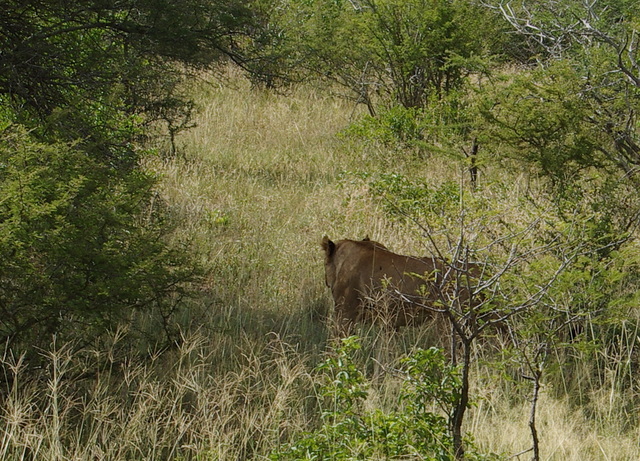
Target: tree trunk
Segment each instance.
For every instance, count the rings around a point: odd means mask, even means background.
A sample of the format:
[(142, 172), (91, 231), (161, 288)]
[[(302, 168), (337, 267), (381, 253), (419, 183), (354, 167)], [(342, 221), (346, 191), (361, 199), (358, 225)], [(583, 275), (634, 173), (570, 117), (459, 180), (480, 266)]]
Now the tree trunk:
[(471, 342), (465, 338), (461, 338), (463, 347), (462, 377), (460, 398), (455, 407), (451, 424), (455, 457), (458, 461), (464, 459), (464, 451), (462, 426), (469, 399), (469, 370), (471, 362)]
[(532, 438), (533, 450), (533, 454), (532, 461), (539, 461), (540, 458), (539, 441), (536, 425), (536, 418), (537, 404), (539, 396), (539, 392), (541, 387), (540, 383), (541, 373), (540, 371), (536, 371), (531, 379), (532, 379), (534, 383), (533, 392), (529, 422), (529, 426)]

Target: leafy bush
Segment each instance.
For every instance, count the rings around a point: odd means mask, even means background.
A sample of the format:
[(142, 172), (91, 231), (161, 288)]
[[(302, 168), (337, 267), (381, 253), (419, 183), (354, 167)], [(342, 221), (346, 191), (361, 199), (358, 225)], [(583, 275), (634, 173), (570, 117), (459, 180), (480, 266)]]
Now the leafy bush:
[(8, 346), (41, 344), (55, 334), (68, 338), (91, 337), (104, 331), (137, 310), (160, 306), (166, 316), (171, 309), (171, 296), (182, 293), (184, 283), (194, 279), (199, 271), (191, 267), (187, 253), (168, 246), (164, 238), (169, 228), (160, 217), (160, 205), (153, 195), (154, 178), (138, 170), (125, 173), (109, 168), (70, 144), (44, 144), (37, 142), (23, 128), (12, 126), (0, 132), (0, 284), (0, 341)]
[[(329, 358), (319, 367), (324, 383), (319, 390), (324, 403), (321, 428), (271, 454), (270, 459), (276, 461), (295, 460), (416, 459), (444, 461), (454, 459), (453, 440), (449, 427), (449, 421), (454, 407), (459, 400), (461, 383), (459, 369), (449, 364), (442, 351), (438, 349), (418, 350), (402, 361), (402, 386), (396, 410), (386, 412), (379, 409), (369, 411), (364, 409), (364, 402), (368, 395), (366, 378), (354, 362), (354, 355), (361, 346), (357, 337), (351, 337), (343, 340), (335, 355)], [(496, 459), (492, 456), (482, 456), (471, 449), (466, 454), (469, 459)]]
[(383, 200), (385, 209), (390, 217), (399, 218), (412, 218), (419, 219), (427, 217), (434, 217), (443, 218), (449, 215), (455, 215), (460, 201), (460, 188), (456, 183), (446, 182), (438, 186), (431, 186), (422, 181), (416, 181), (399, 174), (381, 174), (379, 178), (370, 180), (370, 187), (373, 196)]
[(365, 116), (360, 120), (354, 123), (341, 134), (346, 137), (353, 137), (364, 140), (378, 142), (390, 147), (395, 147), (400, 150), (416, 146), (423, 138), (422, 129), (420, 126), (420, 110), (413, 108), (407, 108), (400, 106), (395, 106), (387, 110), (381, 112), (377, 117), (369, 116)]
[(283, 28), (284, 46), (289, 58), (304, 75), (316, 75), (337, 83), (345, 89), (349, 98), (367, 105), (372, 115), (376, 113), (379, 105), (397, 105), (407, 108), (420, 108), (462, 86), (469, 72), (476, 70), (483, 57), (493, 49), (503, 52), (506, 40), (499, 32), (503, 27), (492, 10), (470, 2), (430, 0), (413, 1), (401, 0), (367, 0), (356, 2), (343, 0), (312, 2), (304, 0), (286, 0), (283, 8), (273, 9), (282, 13), (273, 16), (272, 20)]

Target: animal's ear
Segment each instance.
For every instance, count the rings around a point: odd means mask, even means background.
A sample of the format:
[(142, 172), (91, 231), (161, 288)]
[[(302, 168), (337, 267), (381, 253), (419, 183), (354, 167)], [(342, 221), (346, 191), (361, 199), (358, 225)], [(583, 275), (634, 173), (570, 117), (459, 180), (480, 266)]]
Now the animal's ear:
[(370, 241), (370, 239), (368, 235), (366, 236), (361, 240), (364, 241)]
[(335, 251), (335, 243), (333, 242), (325, 235), (322, 240), (321, 245), (325, 252), (327, 256), (327, 257), (331, 257)]

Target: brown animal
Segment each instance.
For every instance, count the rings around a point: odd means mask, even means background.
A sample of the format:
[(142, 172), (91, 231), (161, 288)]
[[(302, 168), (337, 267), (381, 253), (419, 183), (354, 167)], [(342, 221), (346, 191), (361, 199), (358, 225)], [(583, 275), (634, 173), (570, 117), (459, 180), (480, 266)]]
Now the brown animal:
[(433, 317), (435, 312), (442, 311), (445, 304), (455, 297), (468, 299), (468, 290), (463, 289), (454, 294), (447, 292), (455, 283), (446, 284), (456, 277), (453, 270), (440, 259), (427, 257), (422, 258), (397, 254), (390, 251), (383, 245), (367, 238), (361, 241), (349, 240), (331, 241), (326, 235), (321, 242), (325, 253), (325, 270), (326, 284), (331, 290), (335, 305), (337, 321), (342, 325), (347, 325), (367, 319), (376, 320), (381, 318), (388, 324), (395, 327), (422, 322)]

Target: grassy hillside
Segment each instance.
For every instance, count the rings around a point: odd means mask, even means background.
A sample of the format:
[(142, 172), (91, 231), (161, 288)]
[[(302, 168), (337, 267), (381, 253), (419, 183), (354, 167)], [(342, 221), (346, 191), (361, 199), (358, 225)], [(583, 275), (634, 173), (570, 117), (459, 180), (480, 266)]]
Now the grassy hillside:
[[(43, 382), (22, 382), (19, 358), (3, 357), (5, 365), (15, 379), (9, 395), (0, 447), (1, 459), (187, 459), (210, 460), (263, 459), (273, 449), (303, 431), (313, 430), (318, 421), (314, 367), (335, 340), (330, 328), (332, 302), (325, 286), (319, 241), (325, 233), (335, 239), (372, 237), (398, 252), (425, 253), (426, 244), (418, 228), (385, 218), (384, 204), (374, 199), (359, 174), (399, 173), (437, 185), (467, 180), (463, 161), (441, 156), (391, 155), (387, 148), (337, 136), (364, 112), (318, 88), (297, 88), (282, 96), (253, 89), (243, 81), (230, 74), (231, 85), (203, 82), (196, 90), (201, 111), (195, 128), (177, 139), (183, 158), (153, 160), (147, 165), (161, 176), (161, 193), (180, 225), (178, 238), (191, 241), (209, 272), (197, 296), (182, 303), (179, 316), (184, 338), (178, 350), (155, 354), (146, 362), (131, 360), (120, 344), (124, 336), (116, 331), (108, 347), (72, 355), (62, 344), (46, 352), (50, 365)], [(614, 377), (620, 369), (601, 367), (609, 376), (599, 393), (589, 394), (589, 407), (575, 406), (576, 399), (549, 385), (543, 387), (538, 418), (544, 460), (640, 460), (639, 425), (624, 424), (624, 394)], [(481, 361), (476, 365), (472, 409), (465, 428), (474, 435), (481, 450), (509, 456), (530, 448), (528, 384), (509, 384), (501, 379), (499, 371)], [(364, 349), (358, 359), (372, 381), (367, 407), (389, 407), (398, 388), (397, 379), (381, 371), (414, 348), (432, 346), (436, 336), (427, 328), (408, 328), (392, 336), (374, 327), (362, 327)], [(519, 198), (520, 190), (536, 188), (536, 182), (519, 173), (487, 166), (483, 171), (484, 188), (477, 194), (514, 222), (530, 212)], [(99, 363), (103, 373), (86, 377), (81, 371)]]
[[(425, 242), (419, 229), (386, 219), (380, 201), (374, 201), (357, 173), (396, 173), (420, 179), (437, 186), (446, 182), (467, 182), (464, 161), (437, 155), (422, 157), (389, 152), (388, 147), (346, 139), (338, 135), (364, 113), (363, 109), (333, 97), (325, 91), (305, 87), (280, 96), (255, 90), (235, 79), (236, 88), (204, 84), (199, 101), (203, 110), (197, 127), (180, 140), (187, 158), (156, 166), (164, 176), (167, 197), (175, 204), (209, 256), (211, 297), (207, 305), (208, 327), (224, 322), (230, 356), (245, 348), (262, 352), (273, 339), (287, 345), (287, 358), (305, 366), (304, 377), (318, 356), (333, 340), (327, 325), (332, 303), (324, 282), (319, 241), (324, 233), (333, 238), (359, 238), (369, 235), (399, 252), (426, 253)], [(598, 399), (597, 417), (589, 419), (584, 411), (544, 393), (539, 416), (544, 459), (632, 459), (640, 455), (635, 439), (636, 428), (625, 435), (619, 424), (622, 400), (612, 379)], [(512, 390), (496, 383), (476, 390), (479, 401), (467, 425), (482, 447), (497, 453), (514, 454), (530, 446), (528, 426), (529, 404), (525, 393), (518, 402), (501, 394)], [(486, 166), (482, 172), (483, 190), (477, 193), (506, 219), (527, 221), (534, 212), (527, 209), (521, 196), (539, 186), (522, 171)], [(373, 328), (359, 332), (365, 336), (366, 362), (372, 370), (371, 358), (390, 364), (416, 346), (426, 347), (434, 343), (430, 332), (407, 329), (391, 339)], [(376, 396), (383, 401), (394, 385), (381, 385)], [(478, 376), (493, 376), (495, 371), (478, 368)], [(299, 429), (305, 429), (303, 413)]]

